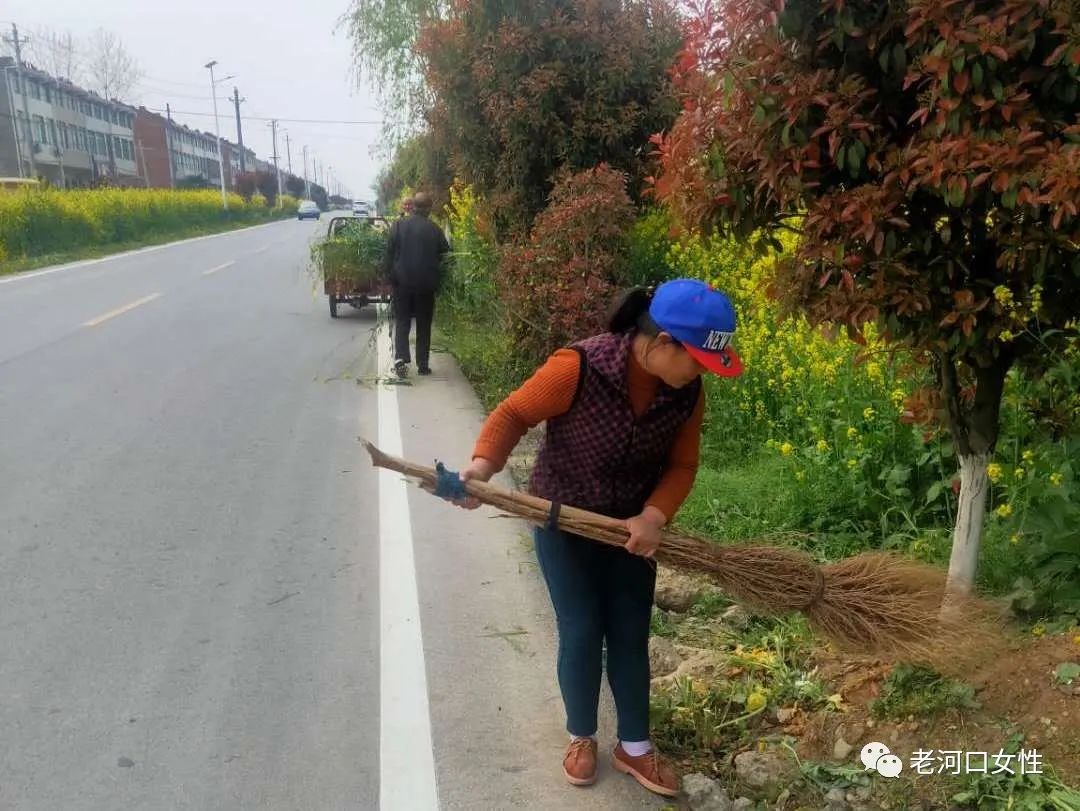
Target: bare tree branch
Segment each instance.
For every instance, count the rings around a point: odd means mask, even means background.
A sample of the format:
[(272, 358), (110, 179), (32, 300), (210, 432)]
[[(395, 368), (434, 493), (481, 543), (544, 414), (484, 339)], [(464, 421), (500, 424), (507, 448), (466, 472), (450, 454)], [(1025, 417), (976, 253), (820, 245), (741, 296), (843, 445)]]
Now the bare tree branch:
[(105, 98), (120, 98), (128, 96), (142, 78), (143, 72), (138, 62), (128, 51), (118, 36), (113, 32), (99, 28), (92, 33), (84, 45), (85, 59), (84, 72), (87, 84)]
[(80, 71), (80, 55), (78, 43), (70, 31), (61, 31), (41, 26), (31, 33), (27, 49), (30, 60), (39, 68), (57, 78), (72, 81), (76, 80)]

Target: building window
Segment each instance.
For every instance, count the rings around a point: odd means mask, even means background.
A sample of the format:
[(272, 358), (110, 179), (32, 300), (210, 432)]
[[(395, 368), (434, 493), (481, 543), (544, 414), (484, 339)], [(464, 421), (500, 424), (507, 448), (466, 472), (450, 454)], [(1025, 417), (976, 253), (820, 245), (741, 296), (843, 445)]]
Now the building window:
[(32, 116), (34, 139), (37, 142), (45, 143), (46, 138), (44, 120), (41, 116), (35, 115)]
[(30, 94), (32, 98), (39, 100), (41, 99), (41, 88), (37, 82), (31, 81), (29, 82), (30, 88)]

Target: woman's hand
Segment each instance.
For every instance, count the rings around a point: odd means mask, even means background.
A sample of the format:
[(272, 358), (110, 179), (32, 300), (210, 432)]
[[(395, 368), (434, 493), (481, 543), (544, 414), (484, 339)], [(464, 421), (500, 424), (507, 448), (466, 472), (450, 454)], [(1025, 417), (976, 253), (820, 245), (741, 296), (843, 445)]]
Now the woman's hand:
[(651, 506), (647, 506), (640, 515), (627, 520), (626, 526), (630, 536), (624, 547), (631, 553), (652, 559), (662, 540), (662, 530), (667, 522), (667, 517), (659, 510)]
[[(475, 457), (469, 465), (460, 472), (459, 477), (463, 482), (474, 481), (487, 482), (497, 472), (494, 463), (482, 457)], [(468, 497), (463, 500), (454, 500), (456, 505), (465, 509), (474, 510), (481, 506), (481, 502), (474, 497)]]

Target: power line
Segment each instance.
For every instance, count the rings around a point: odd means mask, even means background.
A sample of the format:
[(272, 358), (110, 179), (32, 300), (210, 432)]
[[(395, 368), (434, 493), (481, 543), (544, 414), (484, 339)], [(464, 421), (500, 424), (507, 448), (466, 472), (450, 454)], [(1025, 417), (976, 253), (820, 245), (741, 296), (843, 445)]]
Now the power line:
[(205, 85), (202, 83), (196, 83), (182, 82), (149, 76), (142, 77), (156, 84), (177, 85), (176, 86), (201, 88)]
[[(371, 141), (370, 137), (358, 135), (353, 135), (326, 133), (319, 133), (307, 131), (289, 130), (296, 137), (300, 137), (312, 140), (317, 140), (326, 139), (352, 141), (367, 143)], [(279, 121), (285, 119), (278, 119)]]
[[(275, 120), (282, 122), (306, 124), (341, 125), (381, 125), (383, 120), (339, 120), (317, 119), (299, 119), (279, 117), (243, 116), (242, 119), (247, 120), (269, 122)], [(202, 117), (213, 117), (213, 113), (173, 110), (173, 115), (186, 115)], [(165, 112), (164, 108), (157, 108), (151, 107), (146, 109), (156, 112)]]
[[(178, 98), (202, 101), (206, 99), (205, 93), (201, 95), (188, 94), (176, 92), (171, 90), (154, 87), (139, 83), (137, 86), (140, 91), (154, 95), (158, 95), (170, 98)], [(232, 97), (219, 97), (219, 101), (230, 101)]]

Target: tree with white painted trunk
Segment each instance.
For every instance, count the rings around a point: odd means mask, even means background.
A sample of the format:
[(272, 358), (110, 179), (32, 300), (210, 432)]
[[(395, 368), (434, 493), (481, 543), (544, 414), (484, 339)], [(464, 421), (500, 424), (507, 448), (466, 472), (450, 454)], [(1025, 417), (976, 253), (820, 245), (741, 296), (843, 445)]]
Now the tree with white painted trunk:
[(654, 190), (686, 223), (756, 240), (761, 250), (780, 249), (775, 233), (794, 230), (801, 236), (796, 250), (779, 258), (773, 290), (789, 311), (802, 313), (814, 323), (842, 325), (857, 342), (871, 324), (884, 339), (933, 365), (935, 383), (909, 397), (905, 419), (948, 428), (960, 463), (960, 491), (950, 568), (950, 587), (964, 593), (974, 586), (988, 487), (987, 466), (997, 443), (1002, 396), (1009, 374), (1035, 374), (1053, 357), (1066, 325), (1077, 317), (1080, 294), (1080, 50), (1069, 0), (1006, 0), (979, 4), (950, 0), (713, 0), (696, 5), (685, 50), (675, 69), (685, 110), (669, 132), (655, 138), (660, 165)]

